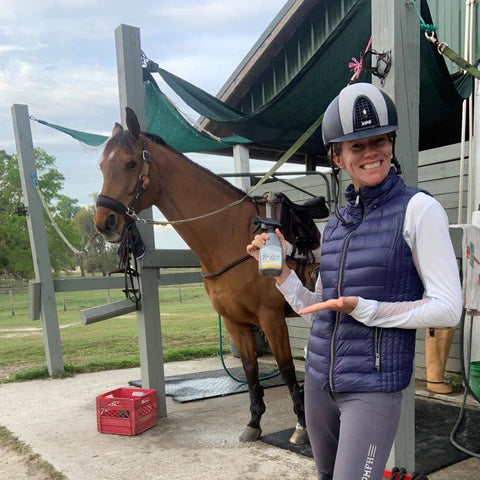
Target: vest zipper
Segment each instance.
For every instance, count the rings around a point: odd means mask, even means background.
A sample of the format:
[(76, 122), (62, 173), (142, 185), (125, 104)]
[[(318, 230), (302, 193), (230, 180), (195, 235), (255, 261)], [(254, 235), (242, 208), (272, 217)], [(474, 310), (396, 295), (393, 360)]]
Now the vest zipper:
[[(334, 392), (333, 377), (333, 368), (335, 356), (335, 348), (334, 350), (336, 332), (338, 327), (340, 312), (336, 312), (335, 324), (330, 347), (330, 354), (331, 356), (329, 374), (329, 382), (331, 391)], [(341, 295), (341, 284), (343, 277), (343, 271), (346, 252), (351, 236), (355, 233), (355, 229), (346, 236), (343, 248), (338, 278), (337, 297), (338, 299)], [(356, 200), (354, 205), (358, 205), (361, 199), (363, 206), (363, 215), (361, 223), (365, 220), (366, 214), (366, 208), (364, 200), (360, 193), (358, 191)]]
[(375, 369), (378, 373), (381, 369), (381, 365), (380, 360), (381, 360), (380, 351), (380, 343), (382, 335), (383, 329), (376, 326), (375, 331)]
[[(329, 377), (330, 388), (332, 392), (334, 392), (333, 379), (333, 368), (335, 357), (335, 351), (334, 346), (335, 342), (335, 338), (339, 320), (340, 312), (336, 312), (335, 323), (334, 329), (331, 341), (330, 350), (330, 356), (331, 354)], [(339, 272), (337, 292), (337, 298), (341, 297), (341, 284), (343, 277), (343, 270), (346, 252), (350, 238), (354, 234), (355, 230), (354, 230), (347, 235), (343, 248)]]

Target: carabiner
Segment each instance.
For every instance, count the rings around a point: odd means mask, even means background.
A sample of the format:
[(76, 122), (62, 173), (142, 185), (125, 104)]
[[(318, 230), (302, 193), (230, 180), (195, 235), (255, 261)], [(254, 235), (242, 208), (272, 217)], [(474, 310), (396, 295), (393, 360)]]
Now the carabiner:
[(427, 40), (428, 40), (434, 44), (438, 43), (438, 41), (435, 37), (434, 32), (432, 31), (429, 32), (425, 31), (424, 34)]
[(440, 55), (443, 55), (443, 49), (449, 46), (448, 45), (446, 42), (440, 42), (437, 46), (437, 50)]

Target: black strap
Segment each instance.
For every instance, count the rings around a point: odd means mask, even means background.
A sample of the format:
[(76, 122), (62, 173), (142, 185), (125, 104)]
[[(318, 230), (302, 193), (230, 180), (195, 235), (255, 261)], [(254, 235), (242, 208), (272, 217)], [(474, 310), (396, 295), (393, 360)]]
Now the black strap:
[(128, 210), (127, 209), (125, 205), (119, 201), (111, 197), (104, 195), (99, 195), (96, 201), (96, 205), (97, 207), (101, 206), (120, 213), (124, 213)]
[[(141, 295), (139, 286), (137, 258), (141, 258), (145, 252), (144, 246), (134, 222), (124, 224), (124, 229), (122, 237), (122, 241), (118, 253), (120, 258), (119, 269), (124, 272), (125, 284), (125, 288), (123, 291), (126, 297), (136, 304), (137, 310), (139, 307), (139, 303), (141, 299)], [(133, 257), (133, 268), (131, 264), (131, 257)]]
[(132, 199), (128, 208), (120, 201), (106, 195), (100, 194), (97, 198), (96, 203), (96, 207), (101, 206), (120, 213), (127, 213), (130, 217), (135, 211), (136, 204), (140, 195), (143, 190), (143, 180), (140, 180), (138, 184), (134, 195)]
[(250, 255), (248, 254), (243, 257), (229, 264), (218, 271), (214, 273), (210, 274), (204, 274), (202, 271), (201, 274), (202, 278), (209, 279), (215, 278), (216, 277), (222, 274), (231, 269), (250, 258), (254, 258)]

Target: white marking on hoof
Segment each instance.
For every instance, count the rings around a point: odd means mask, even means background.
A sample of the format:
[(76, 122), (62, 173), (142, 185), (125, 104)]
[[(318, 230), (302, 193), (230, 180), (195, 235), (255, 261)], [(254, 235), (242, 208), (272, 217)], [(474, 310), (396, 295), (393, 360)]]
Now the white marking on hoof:
[(303, 444), (307, 444), (309, 443), (309, 439), (308, 434), (306, 428), (297, 423), (295, 432), (292, 435), (290, 439), (290, 443), (299, 445)]

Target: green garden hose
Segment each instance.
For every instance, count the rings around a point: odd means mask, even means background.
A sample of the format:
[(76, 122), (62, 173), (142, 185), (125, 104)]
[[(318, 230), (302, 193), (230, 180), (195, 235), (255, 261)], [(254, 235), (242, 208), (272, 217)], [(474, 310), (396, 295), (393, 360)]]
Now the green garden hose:
[[(239, 379), (232, 375), (226, 366), (224, 361), (223, 352), (222, 330), (222, 326), (221, 317), (219, 313), (218, 317), (219, 333), (219, 344), (220, 356), (222, 364), (226, 373), (234, 380), (240, 383), (246, 384), (248, 382), (245, 380)], [(278, 371), (266, 376), (258, 378), (258, 380), (261, 381), (276, 377), (280, 374), (279, 369)]]

